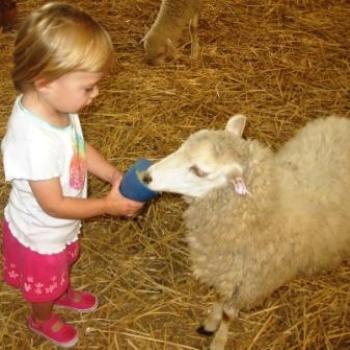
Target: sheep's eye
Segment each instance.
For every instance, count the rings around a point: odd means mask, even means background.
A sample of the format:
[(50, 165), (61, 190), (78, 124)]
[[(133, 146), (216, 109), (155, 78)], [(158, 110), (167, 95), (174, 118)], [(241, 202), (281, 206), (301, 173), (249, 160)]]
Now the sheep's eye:
[(196, 176), (201, 177), (205, 177), (209, 174), (208, 173), (200, 169), (198, 166), (194, 165), (190, 167), (190, 171), (194, 173)]

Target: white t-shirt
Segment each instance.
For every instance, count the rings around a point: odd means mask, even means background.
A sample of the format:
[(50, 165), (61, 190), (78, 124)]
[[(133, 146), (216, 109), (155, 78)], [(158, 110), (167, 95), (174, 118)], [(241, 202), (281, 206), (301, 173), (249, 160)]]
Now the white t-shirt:
[(14, 236), (25, 246), (41, 254), (48, 254), (59, 253), (69, 244), (77, 240), (81, 224), (80, 220), (65, 219), (53, 217), (44, 212), (34, 197), (29, 184), (29, 180), (46, 180), (54, 178), (59, 178), (64, 196), (79, 198), (86, 198), (87, 190), (87, 176), (86, 157), (84, 141), (78, 115), (70, 114), (70, 125), (62, 128), (51, 125), (24, 108), (21, 102), (21, 95), (16, 100), (7, 127), (7, 132), (1, 144), (6, 181), (11, 181), (12, 188), (10, 193), (9, 200), (5, 208), (5, 217)]

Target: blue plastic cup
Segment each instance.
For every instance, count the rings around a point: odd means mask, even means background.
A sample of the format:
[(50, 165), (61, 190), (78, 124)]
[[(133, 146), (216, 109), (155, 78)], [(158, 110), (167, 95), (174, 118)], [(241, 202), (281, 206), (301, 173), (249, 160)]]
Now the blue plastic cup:
[(123, 196), (136, 201), (142, 202), (146, 202), (152, 199), (158, 195), (158, 192), (153, 191), (146, 187), (142, 182), (140, 178), (142, 172), (152, 165), (152, 162), (146, 159), (138, 159), (128, 170), (124, 175), (121, 182), (119, 189)]

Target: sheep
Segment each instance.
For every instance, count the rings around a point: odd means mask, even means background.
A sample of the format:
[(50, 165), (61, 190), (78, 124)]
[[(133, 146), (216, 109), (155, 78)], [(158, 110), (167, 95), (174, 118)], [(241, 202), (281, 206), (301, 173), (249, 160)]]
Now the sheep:
[(350, 181), (350, 119), (334, 116), (316, 119), (310, 122), (276, 152), (255, 140), (241, 138), (247, 118), (237, 114), (229, 120), (225, 130), (201, 130), (189, 137), (174, 153), (155, 163), (142, 176), (144, 182), (151, 190), (183, 194), (190, 204), (184, 214), (188, 232), (186, 236), (194, 276), (215, 290), (218, 297), (199, 332), (215, 335), (210, 345), (210, 350), (223, 350), (227, 341), (230, 321), (237, 317), (240, 310), (255, 307), (278, 288), (292, 279), (302, 275), (307, 276), (333, 267), (348, 257), (350, 252), (350, 209), (349, 205)]
[(198, 58), (199, 52), (199, 44), (197, 31), (200, 7), (200, 0), (162, 0), (159, 12), (155, 21), (144, 37), (143, 42), (146, 55), (146, 61), (150, 64), (154, 65), (164, 63), (166, 59), (175, 59), (178, 57), (176, 48), (184, 27), (188, 23), (191, 39), (191, 57), (194, 59)]

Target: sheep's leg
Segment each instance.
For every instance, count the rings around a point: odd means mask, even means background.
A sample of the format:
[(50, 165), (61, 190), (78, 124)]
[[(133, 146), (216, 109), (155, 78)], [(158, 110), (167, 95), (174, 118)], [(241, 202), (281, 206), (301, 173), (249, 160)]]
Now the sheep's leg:
[(190, 19), (189, 28), (190, 35), (191, 39), (191, 59), (198, 59), (199, 55), (200, 48), (199, 45), (198, 32), (198, 28), (199, 14), (197, 13)]
[(205, 335), (212, 335), (216, 332), (223, 317), (223, 303), (219, 302), (217, 302), (213, 304), (213, 305), (208, 316), (204, 322), (202, 326), (200, 326), (197, 330), (198, 333)]
[(227, 342), (230, 324), (233, 319), (238, 317), (238, 310), (231, 306), (224, 305), (223, 311), (223, 315), (222, 320), (217, 331), (216, 332), (212, 341), (209, 348), (211, 350), (224, 350), (225, 346)]

